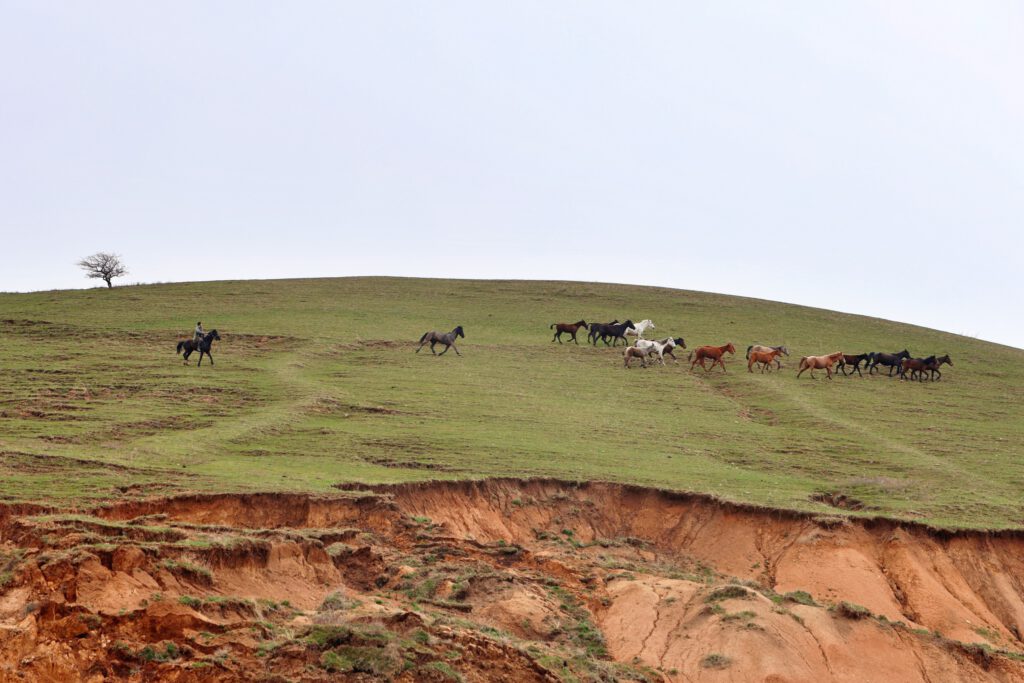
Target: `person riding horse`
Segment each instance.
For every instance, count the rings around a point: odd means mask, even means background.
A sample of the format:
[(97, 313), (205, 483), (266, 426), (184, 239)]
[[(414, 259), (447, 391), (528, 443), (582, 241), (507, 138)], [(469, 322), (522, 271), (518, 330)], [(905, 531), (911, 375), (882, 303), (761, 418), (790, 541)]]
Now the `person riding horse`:
[(203, 338), (205, 333), (200, 320), (196, 325), (194, 332), (194, 336), (193, 340), (196, 348), (199, 348), (199, 345)]

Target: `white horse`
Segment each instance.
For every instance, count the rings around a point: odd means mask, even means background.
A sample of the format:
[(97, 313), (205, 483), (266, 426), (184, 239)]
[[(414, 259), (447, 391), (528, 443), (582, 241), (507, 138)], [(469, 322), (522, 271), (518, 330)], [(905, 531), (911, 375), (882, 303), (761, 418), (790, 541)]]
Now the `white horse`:
[(676, 346), (680, 346), (685, 349), (685, 342), (683, 338), (669, 338), (658, 341), (638, 339), (633, 347), (638, 349), (648, 357), (657, 355), (658, 359), (663, 366), (664, 364), (664, 354), (667, 353), (678, 363), (678, 361), (674, 355), (673, 350)]
[(643, 339), (643, 333), (648, 329), (655, 329), (655, 324), (648, 318), (637, 323), (635, 323), (632, 329), (626, 331), (626, 335), (631, 335), (636, 336), (638, 340)]

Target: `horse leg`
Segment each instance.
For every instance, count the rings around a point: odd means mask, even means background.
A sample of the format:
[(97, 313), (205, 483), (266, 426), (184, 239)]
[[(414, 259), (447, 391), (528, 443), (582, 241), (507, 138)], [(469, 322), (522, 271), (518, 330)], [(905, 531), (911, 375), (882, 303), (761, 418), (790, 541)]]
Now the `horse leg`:
[(455, 351), (457, 355), (457, 356), (461, 356), (461, 354), (458, 350), (453, 341), (452, 347)]
[(577, 345), (578, 345), (578, 341), (576, 335), (578, 333), (574, 332), (572, 334), (572, 341)]
[(432, 340), (430, 343), (430, 348), (432, 352), (433, 355), (437, 355), (435, 348), (436, 340)]
[(440, 353), (439, 355), (443, 356), (449, 349), (451, 345), (450, 344), (446, 344), (446, 346), (445, 350)]
[(831, 366), (827, 365), (825, 367), (827, 374), (827, 378), (832, 381), (832, 373)]

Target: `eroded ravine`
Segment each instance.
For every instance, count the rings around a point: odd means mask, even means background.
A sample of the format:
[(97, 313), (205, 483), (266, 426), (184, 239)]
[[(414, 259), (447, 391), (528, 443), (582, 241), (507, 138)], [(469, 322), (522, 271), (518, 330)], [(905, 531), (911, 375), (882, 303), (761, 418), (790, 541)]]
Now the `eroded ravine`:
[(0, 680), (249, 680), (274, 676), (289, 680), (327, 680), (341, 673), (365, 680), (626, 680), (921, 680), (1024, 680), (1024, 538), (1014, 533), (948, 533), (891, 521), (814, 516), (736, 506), (700, 496), (604, 483), (576, 484), (546, 480), (492, 480), (351, 488), (329, 497), (288, 494), (211, 495), (131, 501), (69, 515), (30, 507), (0, 508)]

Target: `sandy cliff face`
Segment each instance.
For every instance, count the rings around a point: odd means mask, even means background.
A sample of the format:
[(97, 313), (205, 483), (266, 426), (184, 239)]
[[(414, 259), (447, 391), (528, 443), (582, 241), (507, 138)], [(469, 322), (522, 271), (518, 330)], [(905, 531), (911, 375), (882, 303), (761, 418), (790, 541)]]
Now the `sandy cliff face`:
[(276, 676), (291, 680), (325, 680), (342, 675), (358, 680), (583, 680), (948, 681), (1024, 680), (1022, 629), (1024, 625), (1024, 539), (1015, 534), (951, 534), (885, 521), (846, 521), (739, 507), (701, 497), (612, 484), (493, 480), (377, 487), (329, 498), (279, 494), (205, 496), (126, 502), (72, 516), (23, 507), (0, 512), (0, 569), (8, 572), (0, 593), (0, 680), (249, 680)]

